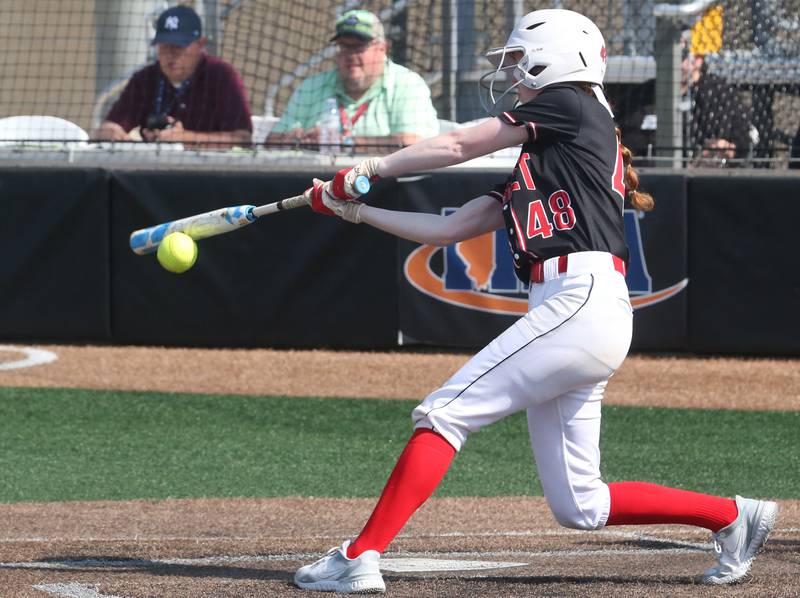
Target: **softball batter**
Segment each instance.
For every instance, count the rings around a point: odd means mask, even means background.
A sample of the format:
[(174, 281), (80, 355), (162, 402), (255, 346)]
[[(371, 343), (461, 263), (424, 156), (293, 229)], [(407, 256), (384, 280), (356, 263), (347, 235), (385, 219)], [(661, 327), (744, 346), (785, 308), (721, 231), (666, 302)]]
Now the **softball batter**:
[[(469, 434), (518, 411), (526, 410), (532, 446), (544, 493), (555, 518), (565, 527), (595, 531), (608, 525), (668, 523), (696, 525), (712, 530), (719, 563), (699, 575), (703, 583), (727, 585), (743, 578), (778, 517), (775, 502), (712, 496), (640, 482), (604, 483), (601, 477), (599, 442), (602, 398), (609, 379), (623, 362), (631, 340), (632, 312), (624, 276), (628, 254), (624, 238), (623, 203), (626, 198), (639, 211), (653, 208), (653, 198), (637, 190), (638, 178), (630, 165), (631, 153), (621, 146), (602, 89), (606, 58), (603, 36), (592, 20), (567, 10), (539, 10), (526, 15), (516, 26), (504, 47), (489, 50), (487, 57), (496, 68), (489, 74), (488, 97), (493, 104), (512, 90), (519, 95), (518, 107), (480, 124), (425, 140), (383, 158), (373, 158), (340, 173), (328, 184), (317, 180), (306, 195), (315, 210), (374, 227), (420, 243), (443, 246), (505, 227), (519, 278), (530, 283), (529, 312), (487, 346), (413, 411), (414, 433), (400, 457), (368, 522), (354, 541), (348, 540), (314, 563), (298, 570), (294, 579), (300, 588), (341, 592), (381, 592), (386, 589), (379, 568), (380, 555), (419, 506), (433, 493)], [(355, 202), (351, 183), (355, 175), (394, 176), (452, 165), (522, 143), (522, 150), (514, 171), (503, 185), (468, 202), (450, 216), (384, 210)], [(495, 99), (494, 81), (511, 70), (513, 83)]]

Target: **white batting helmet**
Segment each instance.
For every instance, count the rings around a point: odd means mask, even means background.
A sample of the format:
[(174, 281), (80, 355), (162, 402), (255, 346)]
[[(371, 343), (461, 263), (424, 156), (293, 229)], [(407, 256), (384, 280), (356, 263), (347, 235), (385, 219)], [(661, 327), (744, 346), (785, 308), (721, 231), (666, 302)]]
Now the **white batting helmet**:
[[(590, 19), (576, 12), (559, 9), (547, 9), (532, 12), (526, 15), (518, 22), (504, 46), (488, 50), (485, 57), (497, 68), (481, 77), (481, 84), (488, 89), (491, 100), (490, 112), (500, 99), (518, 85), (523, 85), (532, 89), (540, 89), (559, 82), (583, 82), (602, 87), (606, 67), (606, 50), (602, 33)], [(499, 74), (510, 70), (515, 80), (495, 101), (493, 85)], [(483, 80), (491, 76), (491, 80), (487, 87)], [(521, 59), (512, 53), (521, 53)]]

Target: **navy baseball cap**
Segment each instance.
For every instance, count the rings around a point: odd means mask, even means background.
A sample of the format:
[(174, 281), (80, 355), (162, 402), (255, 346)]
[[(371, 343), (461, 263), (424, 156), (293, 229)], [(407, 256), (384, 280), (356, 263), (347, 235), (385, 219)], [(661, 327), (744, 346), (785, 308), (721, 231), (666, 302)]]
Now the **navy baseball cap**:
[(185, 47), (200, 39), (202, 35), (202, 23), (197, 13), (189, 6), (180, 5), (165, 10), (158, 18), (156, 24), (156, 34), (151, 45), (166, 44)]

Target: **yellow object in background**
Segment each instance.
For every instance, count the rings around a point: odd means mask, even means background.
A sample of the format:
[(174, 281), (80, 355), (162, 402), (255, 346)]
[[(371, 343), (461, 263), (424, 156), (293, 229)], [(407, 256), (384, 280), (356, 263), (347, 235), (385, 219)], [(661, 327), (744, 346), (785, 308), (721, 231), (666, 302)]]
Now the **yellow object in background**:
[(197, 258), (198, 252), (197, 246), (194, 240), (189, 236), (180, 232), (176, 232), (168, 235), (163, 239), (159, 245), (157, 252), (157, 258), (162, 267), (171, 272), (176, 273), (182, 273), (190, 269), (194, 264)]
[(711, 53), (716, 53), (720, 51), (722, 47), (723, 29), (723, 8), (720, 4), (707, 9), (703, 15), (695, 24), (691, 30), (691, 41), (690, 52), (694, 55), (705, 55)]

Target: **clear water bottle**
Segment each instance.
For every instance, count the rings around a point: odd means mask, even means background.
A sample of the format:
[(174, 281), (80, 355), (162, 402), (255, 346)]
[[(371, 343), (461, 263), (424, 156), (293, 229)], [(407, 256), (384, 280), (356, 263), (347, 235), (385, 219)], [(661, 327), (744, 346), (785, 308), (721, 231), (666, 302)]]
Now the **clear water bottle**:
[(325, 103), (319, 121), (319, 132), (320, 152), (328, 154), (336, 154), (340, 152), (341, 135), (339, 110), (336, 98), (329, 98)]

